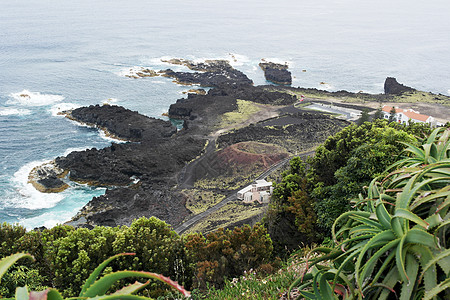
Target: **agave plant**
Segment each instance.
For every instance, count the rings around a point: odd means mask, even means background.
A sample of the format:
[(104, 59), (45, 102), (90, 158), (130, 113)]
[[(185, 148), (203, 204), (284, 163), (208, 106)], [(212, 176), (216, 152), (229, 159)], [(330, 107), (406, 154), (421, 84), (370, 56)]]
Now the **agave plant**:
[[(108, 274), (100, 278), (99, 277), (108, 264), (113, 260), (121, 256), (128, 255), (134, 255), (134, 253), (123, 253), (111, 257), (106, 260), (96, 268), (86, 281), (77, 299), (115, 300), (117, 299), (130, 300), (148, 300), (152, 298), (132, 295), (149, 284), (149, 280), (145, 283), (136, 282), (121, 289), (111, 294), (105, 294), (118, 280), (129, 278), (134, 278), (155, 279), (163, 282), (171, 286), (181, 293), (186, 297), (190, 297), (190, 293), (177, 283), (162, 275), (148, 272), (134, 271), (120, 271)], [(55, 289), (47, 289), (40, 292), (28, 291), (27, 287), (17, 287), (15, 296), (15, 300), (62, 300), (63, 298), (59, 292)], [(33, 258), (30, 254), (19, 253), (3, 258), (0, 262), (0, 283), (2, 277), (11, 266), (18, 260), (22, 258)]]
[(398, 162), (393, 166), (398, 168), (380, 180), (375, 178), (368, 188), (368, 194), (366, 198), (361, 197), (356, 203), (357, 210), (345, 213), (336, 220), (332, 229), (332, 234), (336, 247), (314, 249), (322, 255), (311, 261), (311, 271), (293, 283), (292, 287), (297, 286), (303, 296), (308, 299), (336, 299), (339, 295), (346, 299), (386, 299), (393, 293), (399, 292), (400, 299), (436, 299), (440, 297), (450, 297), (450, 250), (448, 246), (446, 231), (450, 224), (450, 156), (449, 130), (436, 129), (420, 148), (409, 144), (407, 151), (415, 154)]

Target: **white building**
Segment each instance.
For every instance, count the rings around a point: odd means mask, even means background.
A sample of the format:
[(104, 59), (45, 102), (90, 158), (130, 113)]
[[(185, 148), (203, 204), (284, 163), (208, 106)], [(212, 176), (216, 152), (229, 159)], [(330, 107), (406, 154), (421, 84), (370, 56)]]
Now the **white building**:
[[(402, 109), (395, 106), (395, 116), (394, 121), (403, 124), (409, 124), (409, 120), (418, 123), (425, 123), (429, 124), (433, 126), (441, 126), (441, 123), (436, 121), (436, 119), (431, 116), (421, 114), (418, 112), (411, 109)], [(384, 105), (382, 109), (385, 120), (390, 118), (392, 107)]]
[(265, 180), (256, 180), (255, 182), (237, 192), (237, 197), (239, 200), (243, 200), (243, 203), (248, 204), (253, 203), (256, 201), (261, 204), (262, 203), (267, 203), (270, 201), (270, 197), (273, 191), (272, 182), (268, 182)]

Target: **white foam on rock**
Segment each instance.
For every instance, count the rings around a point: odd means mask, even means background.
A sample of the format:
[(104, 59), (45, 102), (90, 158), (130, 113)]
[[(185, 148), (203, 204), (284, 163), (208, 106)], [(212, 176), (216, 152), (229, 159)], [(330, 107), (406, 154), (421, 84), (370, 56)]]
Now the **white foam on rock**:
[(60, 116), (64, 117), (64, 115), (62, 113), (62, 112), (72, 110), (81, 107), (80, 105), (72, 103), (59, 103), (61, 104), (56, 104), (51, 107), (50, 110), (51, 114), (54, 116)]
[(104, 105), (109, 105), (114, 104), (119, 102), (119, 99), (115, 98), (109, 98), (105, 100), (101, 103)]
[(294, 64), (293, 62), (289, 60), (285, 60), (278, 58), (264, 58), (260, 60), (262, 61), (260, 62), (270, 62), (278, 64), (287, 65), (291, 68), (292, 68)]
[(104, 130), (100, 129), (98, 129), (99, 134), (101, 138), (110, 142), (113, 142), (118, 144), (121, 143), (126, 143), (127, 141), (115, 138), (112, 137), (106, 134)]
[(64, 153), (63, 152), (63, 156), (67, 156), (68, 155), (72, 152), (78, 152), (90, 149), (92, 149), (95, 147), (73, 147), (75, 148), (70, 148), (66, 149)]
[(233, 53), (228, 53), (226, 60), (228, 60), (231, 66), (235, 67), (242, 66), (251, 62), (250, 58), (244, 55)]
[(47, 94), (42, 94), (39, 92), (32, 92), (28, 90), (24, 89), (23, 91), (16, 93), (11, 93), (10, 95), (13, 99), (6, 102), (8, 104), (19, 104), (25, 106), (44, 106), (51, 105), (55, 103), (60, 102), (65, 98), (61, 95)]
[(32, 184), (28, 182), (28, 177), (32, 169), (45, 163), (51, 162), (48, 160), (42, 160), (40, 161), (35, 161), (28, 163), (20, 168), (14, 175), (12, 180), (13, 184), (20, 196), (11, 199), (11, 207), (26, 208), (32, 210), (47, 208), (52, 208), (65, 197), (58, 193), (44, 193), (40, 192), (34, 188)]

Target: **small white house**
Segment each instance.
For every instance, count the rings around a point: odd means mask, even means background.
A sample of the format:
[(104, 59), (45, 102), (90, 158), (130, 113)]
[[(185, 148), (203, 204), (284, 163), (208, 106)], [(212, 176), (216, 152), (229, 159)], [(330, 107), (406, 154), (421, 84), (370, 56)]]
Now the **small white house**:
[[(395, 116), (394, 121), (403, 124), (409, 124), (410, 120), (417, 123), (425, 123), (429, 124), (433, 126), (437, 126), (441, 125), (436, 119), (431, 116), (421, 114), (418, 112), (411, 109), (402, 109), (395, 106)], [(385, 120), (390, 118), (392, 107), (384, 105), (382, 109)]]
[(244, 204), (250, 204), (256, 201), (261, 204), (262, 203), (267, 203), (270, 201), (270, 197), (273, 191), (272, 182), (268, 182), (265, 180), (256, 180), (255, 182), (237, 192), (237, 198), (243, 201)]

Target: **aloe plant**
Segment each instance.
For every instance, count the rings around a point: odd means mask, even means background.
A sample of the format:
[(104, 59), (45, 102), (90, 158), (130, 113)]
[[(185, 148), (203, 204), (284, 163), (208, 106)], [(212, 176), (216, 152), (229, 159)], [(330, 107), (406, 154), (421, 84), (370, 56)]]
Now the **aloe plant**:
[(366, 199), (362, 197), (355, 203), (356, 210), (345, 213), (334, 222), (332, 232), (335, 248), (315, 248), (320, 255), (310, 262), (310, 272), (295, 281), (291, 287), (297, 286), (303, 296), (308, 299), (336, 299), (340, 296), (344, 299), (387, 299), (393, 292), (401, 299), (435, 299), (447, 296), (450, 288), (450, 254), (446, 234), (450, 221), (449, 207), (450, 203), (450, 146), (448, 129), (436, 129), (420, 148), (411, 145), (405, 150), (413, 155), (395, 163), (392, 172), (383, 178), (374, 179), (369, 186)]
[[(167, 277), (154, 273), (138, 271), (120, 271), (108, 274), (99, 278), (100, 275), (109, 263), (116, 258), (126, 255), (134, 255), (134, 253), (123, 253), (111, 257), (106, 260), (95, 269), (86, 281), (78, 297), (75, 298), (84, 299), (109, 300), (123, 299), (124, 300), (149, 300), (151, 298), (134, 295), (135, 293), (149, 284), (149, 279), (155, 279), (163, 282), (171, 286), (186, 297), (190, 297), (190, 293), (177, 283)], [(59, 292), (55, 289), (47, 289), (40, 292), (28, 291), (27, 287), (17, 287), (15, 296), (15, 300), (62, 300), (63, 298)], [(0, 283), (2, 277), (11, 266), (18, 260), (22, 258), (33, 258), (30, 254), (19, 253), (3, 258), (0, 262)], [(142, 278), (148, 281), (145, 283), (135, 282), (111, 294), (105, 294), (117, 281), (127, 278)]]

